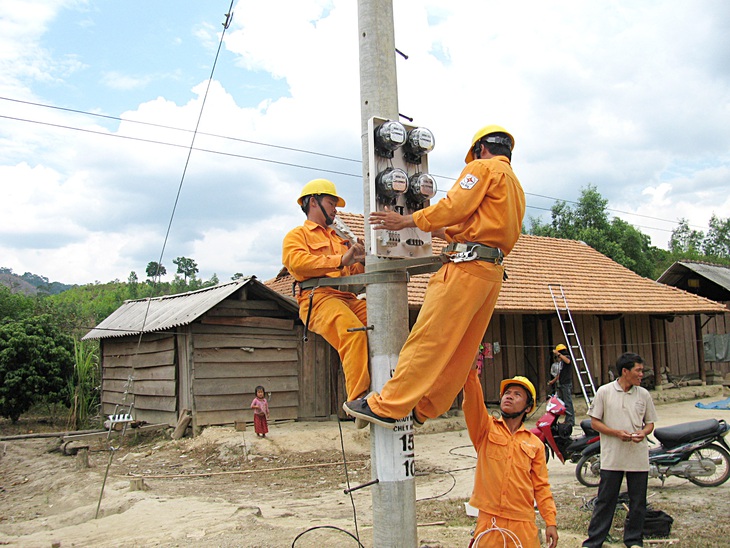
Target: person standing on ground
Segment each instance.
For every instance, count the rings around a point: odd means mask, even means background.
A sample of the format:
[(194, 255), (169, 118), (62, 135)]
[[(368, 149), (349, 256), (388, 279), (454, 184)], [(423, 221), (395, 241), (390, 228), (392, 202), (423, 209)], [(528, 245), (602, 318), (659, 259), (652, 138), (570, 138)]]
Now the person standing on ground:
[(588, 530), (588, 538), (581, 544), (585, 548), (601, 548), (610, 530), (622, 482), (626, 475), (629, 500), (629, 512), (624, 530), (624, 543), (628, 548), (643, 547), (643, 529), (646, 512), (646, 497), (649, 465), (647, 435), (653, 431), (656, 413), (652, 398), (648, 391), (640, 386), (644, 371), (643, 359), (636, 353), (625, 353), (618, 358), (616, 365), (618, 379), (599, 388), (588, 412), (593, 430), (600, 432), (601, 464), (599, 489)]
[(560, 372), (562, 368), (562, 362), (560, 359), (553, 357), (553, 361), (550, 367), (550, 375), (551, 379), (548, 382), (548, 396), (551, 396), (557, 394), (557, 385), (559, 378)]
[(539, 534), (535, 521), (534, 501), (546, 524), (547, 547), (553, 548), (557, 546), (556, 506), (549, 486), (544, 446), (537, 437), (524, 427), (525, 416), (535, 408), (536, 393), (533, 385), (527, 378), (519, 376), (501, 381), (500, 392), (500, 406), (501, 418), (494, 419), (485, 407), (481, 384), (476, 364), (469, 373), (464, 388), (463, 411), (470, 438), (477, 452), (477, 461), (473, 491), (469, 504), (480, 510), (471, 545), (480, 548), (501, 548), (514, 543), (505, 541), (503, 534), (510, 538), (508, 532), (516, 536), (524, 548), (540, 548)]
[[(307, 183), (303, 188), (297, 202), (307, 217), (303, 225), (295, 228), (286, 235), (283, 242), (282, 261), (284, 265), (297, 282), (320, 277), (340, 277), (363, 273), (365, 252), (363, 244), (359, 242), (352, 243), (340, 237), (331, 226), (337, 213), (337, 207), (345, 207), (345, 200), (338, 195), (334, 183), (324, 179), (316, 179)], [(362, 329), (367, 322), (366, 303), (350, 291), (341, 291), (333, 287), (320, 287), (299, 292), (297, 297), (300, 317), (309, 330), (322, 336), (339, 353), (344, 373), (348, 401), (356, 399), (367, 393), (370, 383), (368, 360), (367, 335)]]
[(561, 362), (560, 372), (557, 383), (557, 391), (558, 397), (564, 402), (566, 409), (564, 424), (574, 426), (575, 422), (575, 413), (572, 399), (573, 393), (573, 372), (572, 361), (567, 347), (563, 344), (558, 344), (553, 351), (554, 360)]
[(449, 244), (445, 251), (462, 252), (431, 276), (420, 313), (401, 351), (393, 377), (385, 384), (380, 393), (344, 404), (345, 413), (387, 428), (394, 428), (395, 422), (413, 412), (413, 420), (418, 424), (446, 412), (463, 386), (493, 312), (504, 276), (503, 259), (512, 249), (520, 235), (525, 209), (524, 192), (510, 165), (514, 139), (503, 127), (491, 125), (481, 129), (475, 134), (465, 159), (467, 164), (447, 196), (430, 206), (406, 216), (393, 211), (371, 212), (369, 222), (374, 229), (395, 231), (416, 226), (426, 232), (437, 232), (442, 229)]
[(255, 390), (256, 395), (250, 406), (254, 411), (254, 429), (257, 436), (266, 437), (266, 433), (268, 433), (268, 426), (269, 410), (268, 401), (265, 396), (265, 390), (263, 386), (259, 385)]

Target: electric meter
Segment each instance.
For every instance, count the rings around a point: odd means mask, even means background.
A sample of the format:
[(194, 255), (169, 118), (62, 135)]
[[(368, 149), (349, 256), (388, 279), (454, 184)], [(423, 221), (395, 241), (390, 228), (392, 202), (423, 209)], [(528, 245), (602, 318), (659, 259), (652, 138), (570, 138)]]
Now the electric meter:
[[(403, 122), (397, 117), (391, 118), (374, 116), (369, 119), (366, 132), (368, 157), (368, 190), (367, 203), (371, 211), (390, 212), (405, 216), (428, 207), (435, 198), (437, 190), (434, 177), (429, 174), (429, 153), (434, 147), (434, 136), (428, 129)], [(431, 233), (412, 226), (397, 230), (380, 229), (377, 225), (370, 225), (370, 230), (366, 235), (370, 254), (379, 257), (392, 259), (405, 258), (430, 258), (433, 254)]]
[(379, 156), (387, 158), (393, 158), (395, 150), (406, 143), (407, 135), (405, 128), (402, 124), (396, 121), (387, 121), (376, 128), (374, 134), (376, 151)]
[(409, 186), (406, 197), (409, 203), (415, 204), (419, 206), (434, 197), (437, 191), (437, 185), (434, 179), (430, 174), (417, 172), (409, 178)]
[(411, 163), (421, 163), (421, 157), (431, 152), (435, 145), (435, 141), (432, 131), (422, 127), (417, 127), (408, 132), (404, 150), (404, 156), (406, 160)]
[(380, 202), (386, 205), (395, 205), (398, 196), (403, 194), (408, 190), (409, 182), (407, 173), (403, 170), (399, 168), (389, 168), (379, 173), (376, 178), (376, 189), (378, 198)]

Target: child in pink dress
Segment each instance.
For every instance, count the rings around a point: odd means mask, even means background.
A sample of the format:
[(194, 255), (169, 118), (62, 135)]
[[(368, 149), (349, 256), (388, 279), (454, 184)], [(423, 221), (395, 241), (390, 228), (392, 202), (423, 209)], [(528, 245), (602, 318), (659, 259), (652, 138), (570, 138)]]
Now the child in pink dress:
[(254, 410), (254, 426), (257, 436), (265, 437), (268, 432), (268, 427), (267, 420), (269, 416), (269, 409), (267, 400), (265, 396), (265, 390), (263, 386), (257, 386), (255, 392), (256, 392), (256, 396), (253, 400), (250, 407)]

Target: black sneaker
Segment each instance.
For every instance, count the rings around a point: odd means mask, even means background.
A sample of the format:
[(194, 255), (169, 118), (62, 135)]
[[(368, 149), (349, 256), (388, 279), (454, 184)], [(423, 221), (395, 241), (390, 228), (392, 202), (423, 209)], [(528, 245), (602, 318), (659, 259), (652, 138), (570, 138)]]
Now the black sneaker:
[(386, 417), (382, 417), (374, 413), (369, 406), (365, 397), (357, 400), (348, 401), (343, 404), (343, 409), (347, 415), (375, 424), (388, 429), (394, 429), (396, 421), (396, 419)]

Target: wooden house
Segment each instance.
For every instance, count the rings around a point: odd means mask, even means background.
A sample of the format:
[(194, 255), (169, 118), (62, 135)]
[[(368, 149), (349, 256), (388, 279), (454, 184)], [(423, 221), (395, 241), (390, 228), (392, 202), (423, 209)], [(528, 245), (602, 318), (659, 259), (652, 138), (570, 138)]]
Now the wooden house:
[(86, 335), (83, 340), (99, 340), (101, 349), (103, 414), (110, 414), (133, 403), (135, 420), (175, 425), (185, 409), (191, 411), (193, 427), (253, 420), (249, 407), (257, 385), (263, 385), (270, 394), (271, 419), (293, 419), (329, 416), (330, 408), (328, 385), (332, 363), (330, 347), (317, 336), (312, 336), (306, 349), (302, 349), (302, 329), (296, 302), (290, 297), (271, 290), (253, 277), (182, 294), (128, 301)]

